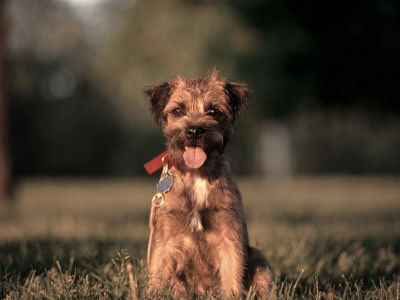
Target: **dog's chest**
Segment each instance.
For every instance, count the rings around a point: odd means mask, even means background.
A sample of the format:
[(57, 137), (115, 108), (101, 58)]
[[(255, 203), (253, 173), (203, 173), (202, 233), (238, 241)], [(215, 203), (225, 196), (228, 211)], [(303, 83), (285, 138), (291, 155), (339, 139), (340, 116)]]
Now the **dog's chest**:
[(185, 182), (186, 197), (188, 204), (189, 211), (186, 219), (186, 223), (190, 230), (190, 231), (195, 232), (203, 231), (203, 224), (204, 220), (202, 215), (202, 211), (208, 208), (209, 204), (209, 199), (211, 191), (212, 186), (207, 179), (204, 179), (200, 177), (195, 177)]
[(196, 178), (192, 187), (192, 194), (191, 192), (192, 200), (193, 204), (199, 207), (199, 208), (203, 208), (207, 206), (208, 202), (209, 192), (210, 187), (208, 182), (206, 179), (200, 178)]

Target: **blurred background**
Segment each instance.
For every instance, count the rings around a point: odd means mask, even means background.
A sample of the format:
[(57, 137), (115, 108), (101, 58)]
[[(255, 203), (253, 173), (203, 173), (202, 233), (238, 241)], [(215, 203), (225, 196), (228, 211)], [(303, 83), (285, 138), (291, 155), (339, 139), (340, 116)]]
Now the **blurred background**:
[(229, 151), (234, 171), (241, 175), (258, 175), (282, 178), (305, 174), (400, 174), (400, 105), (398, 88), (400, 68), (399, 4), (396, 0), (338, 1), (284, 1), (118, 0), (1, 0), (1, 48), (2, 62), (1, 103), (1, 179), (4, 192), (11, 189), (20, 178), (43, 177), (120, 177), (145, 176), (143, 164), (163, 150), (164, 142), (161, 131), (152, 124), (144, 91), (151, 86), (173, 78), (177, 73), (187, 77), (207, 76), (215, 66), (222, 76), (234, 81), (247, 83), (252, 95), (246, 114), (239, 122), (234, 140)]
[[(130, 254), (138, 277), (139, 291), (144, 291), (147, 280), (145, 259), (149, 232), (147, 223), (151, 200), (159, 174), (147, 175), (142, 165), (165, 150), (161, 129), (153, 125), (144, 91), (179, 74), (185, 77), (206, 77), (214, 68), (231, 81), (246, 83), (252, 94), (245, 113), (238, 123), (228, 153), (243, 196), (250, 241), (268, 257), (278, 280), (289, 283), (279, 291), (289, 291), (291, 300), (293, 281), (303, 285), (298, 294), (315, 291), (319, 299), (318, 285), (329, 294), (335, 289), (346, 300), (348, 288), (353, 289), (352, 277), (364, 288), (393, 294), (392, 298), (383, 296), (370, 299), (398, 299), (400, 266), (400, 2), (395, 0), (331, 1), (240, 0), (0, 0), (0, 299), (33, 299), (35, 295), (56, 299), (78, 298), (75, 293), (91, 298), (120, 299), (130, 294), (127, 279), (115, 281)], [(74, 281), (74, 288), (64, 282)]]

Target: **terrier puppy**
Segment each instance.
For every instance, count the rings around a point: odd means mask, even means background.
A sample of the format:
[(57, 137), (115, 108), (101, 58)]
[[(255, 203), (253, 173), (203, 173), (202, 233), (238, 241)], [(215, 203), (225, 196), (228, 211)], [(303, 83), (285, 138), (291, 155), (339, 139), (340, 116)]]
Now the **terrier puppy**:
[(202, 295), (211, 289), (226, 297), (241, 297), (244, 289), (251, 289), (264, 296), (268, 291), (273, 280), (273, 274), (263, 255), (257, 250), (249, 246), (246, 226), (243, 214), (241, 196), (227, 160), (224, 151), (233, 131), (233, 125), (243, 109), (249, 92), (243, 85), (220, 79), (215, 73), (209, 77), (190, 79), (184, 79), (178, 76), (172, 82), (166, 82), (147, 91), (151, 104), (151, 112), (158, 126), (162, 126), (167, 142), (167, 150), (164, 157), (164, 170), (154, 198), (150, 224), (152, 229), (148, 252), (149, 282), (148, 293), (155, 294), (159, 288), (169, 286), (175, 296), (183, 295), (190, 290)]

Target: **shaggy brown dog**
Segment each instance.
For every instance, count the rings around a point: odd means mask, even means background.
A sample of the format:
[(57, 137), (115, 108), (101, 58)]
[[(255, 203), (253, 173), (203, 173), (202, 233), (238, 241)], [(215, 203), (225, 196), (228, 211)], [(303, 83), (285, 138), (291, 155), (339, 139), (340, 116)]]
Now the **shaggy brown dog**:
[(159, 193), (155, 196), (151, 216), (152, 233), (149, 242), (148, 260), (150, 277), (148, 292), (153, 294), (162, 287), (169, 286), (175, 295), (181, 295), (191, 289), (201, 294), (211, 289), (218, 291), (221, 296), (240, 297), (245, 289), (252, 287), (260, 294), (266, 294), (273, 280), (273, 275), (263, 255), (257, 250), (249, 246), (246, 226), (243, 214), (241, 196), (225, 155), (224, 151), (232, 133), (233, 124), (243, 109), (248, 92), (241, 84), (227, 82), (214, 74), (207, 78), (185, 79), (178, 76), (173, 81), (156, 86), (146, 92), (151, 101), (151, 111), (157, 124), (163, 127), (167, 142), (167, 159), (172, 163), (165, 166), (161, 180)]

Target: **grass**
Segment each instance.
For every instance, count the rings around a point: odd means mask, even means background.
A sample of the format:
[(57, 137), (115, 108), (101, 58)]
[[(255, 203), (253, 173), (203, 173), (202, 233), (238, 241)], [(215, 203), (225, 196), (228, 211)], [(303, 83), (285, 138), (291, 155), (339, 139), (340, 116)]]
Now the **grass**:
[[(244, 200), (244, 206), (251, 243), (263, 251), (275, 271), (277, 279), (270, 299), (400, 299), (400, 179), (391, 177), (316, 177), (312, 178), (296, 178), (288, 182), (274, 182), (251, 178), (242, 178), (239, 182)], [(18, 189), (14, 206), (3, 210), (0, 220), (0, 299), (117, 299), (132, 298), (126, 266), (132, 262), (139, 298), (143, 298), (147, 280), (146, 254), (150, 200), (154, 192), (157, 179), (148, 180), (102, 181), (35, 180), (22, 182)], [(164, 299), (171, 299), (167, 290), (159, 296)], [(212, 294), (203, 299), (215, 299)], [(253, 299), (251, 292), (246, 299)]]

